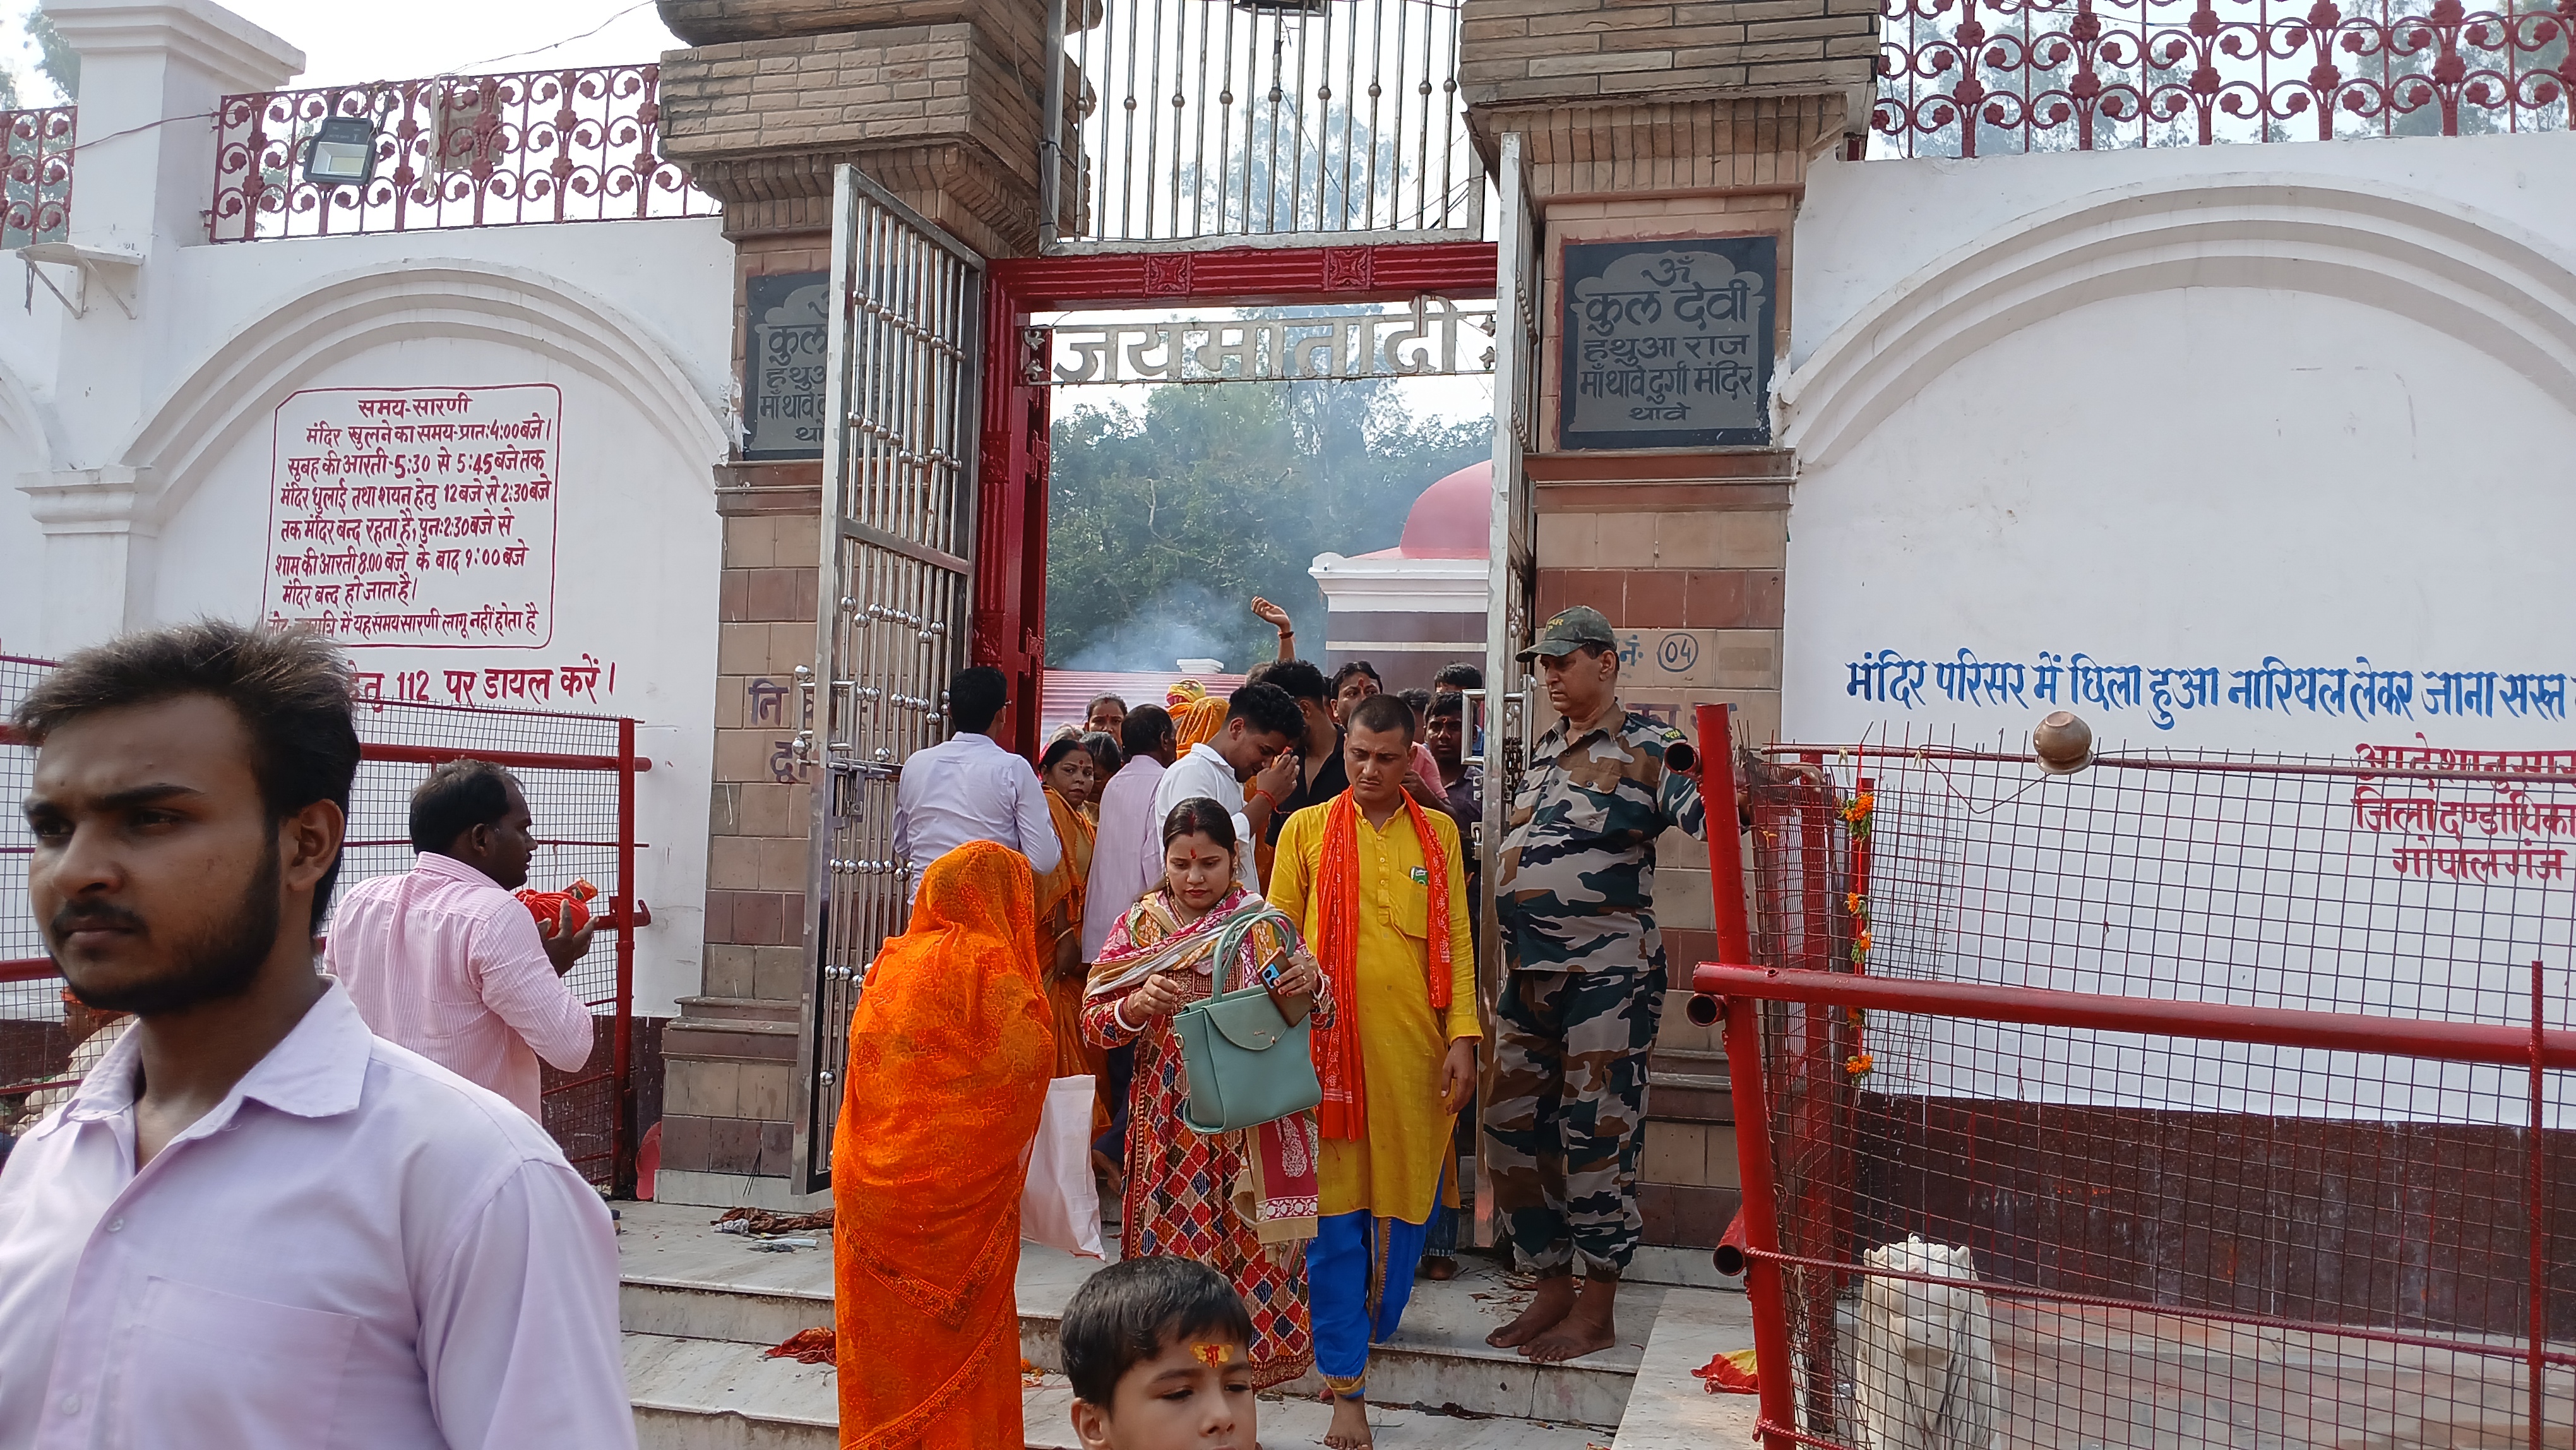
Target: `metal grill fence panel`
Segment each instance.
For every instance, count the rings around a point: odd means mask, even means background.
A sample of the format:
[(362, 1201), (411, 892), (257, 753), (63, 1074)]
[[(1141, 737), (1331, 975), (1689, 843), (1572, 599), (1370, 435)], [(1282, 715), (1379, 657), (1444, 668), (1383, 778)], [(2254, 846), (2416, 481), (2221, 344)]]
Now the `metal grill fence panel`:
[(33, 243), (61, 242), (68, 236), (68, 208), (75, 152), (76, 108), (67, 106), (0, 111), (0, 249), (15, 250)]
[[(363, 880), (408, 871), (414, 856), (408, 837), (409, 796), (431, 765), (468, 756), (504, 765), (518, 777), (534, 818), (537, 848), (530, 865), (529, 885), (552, 891), (584, 878), (601, 892), (590, 908), (600, 922), (592, 949), (564, 978), (596, 1020), (592, 1057), (576, 1072), (543, 1066), (544, 1122), (578, 1172), (604, 1188), (621, 1191), (631, 1184), (636, 1127), (631, 1118), (633, 930), (620, 928), (635, 873), (634, 774), (646, 764), (635, 755), (632, 720), (562, 713), (491, 710), (366, 698), (356, 716), (363, 757), (353, 789), (337, 895)], [(11, 808), (0, 814), (0, 1129), (19, 1114), (29, 1094), (59, 1084), (73, 1044), (66, 1037), (60, 977), (47, 957), (26, 893), (32, 840), (16, 804), (30, 786), (35, 754), (13, 743), (0, 746), (0, 788)], [(51, 666), (42, 661), (0, 656), (0, 719), (5, 717)]]
[[(2564, 851), (2576, 828), (2576, 752), (2466, 752), (2368, 745), (2351, 757), (2129, 755), (2060, 777), (2013, 750), (1902, 743), (1778, 748), (1738, 766), (1752, 855), (1737, 932), (1754, 966), (1702, 968), (1698, 989), (1725, 995), (1745, 1183), (1776, 1222), (1746, 1236), (1775, 1347), (1764, 1352), (1765, 1416), (1785, 1446), (2567, 1445), (2576, 1415), (2576, 1180), (2568, 967), (2576, 898)], [(1950, 1420), (1900, 1407), (1950, 1396)]]

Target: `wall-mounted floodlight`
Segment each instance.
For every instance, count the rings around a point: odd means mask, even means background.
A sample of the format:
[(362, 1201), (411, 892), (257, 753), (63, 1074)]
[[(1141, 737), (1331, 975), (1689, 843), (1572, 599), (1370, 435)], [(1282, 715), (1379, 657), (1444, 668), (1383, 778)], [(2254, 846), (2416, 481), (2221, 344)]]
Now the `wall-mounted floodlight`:
[(308, 146), (303, 171), (304, 181), (319, 186), (364, 185), (372, 179), (376, 158), (376, 127), (367, 117), (334, 116), (323, 120)]

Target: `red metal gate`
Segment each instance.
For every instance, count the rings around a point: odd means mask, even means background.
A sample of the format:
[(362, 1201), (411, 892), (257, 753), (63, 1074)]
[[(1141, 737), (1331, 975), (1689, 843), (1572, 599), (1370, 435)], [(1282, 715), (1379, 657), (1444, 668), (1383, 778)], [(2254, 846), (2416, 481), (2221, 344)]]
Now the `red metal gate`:
[[(1751, 893), (1718, 890), (1721, 962), (1697, 969), (1695, 1013), (1726, 1020), (1767, 1446), (2566, 1445), (2576, 1418), (2576, 1120), (2576, 1034), (2566, 1030), (2576, 898), (2565, 860), (2576, 825), (2576, 752), (2455, 752), (2366, 746), (2354, 758), (2107, 756), (2064, 776), (2010, 751), (1871, 746), (1780, 747), (1739, 760), (1734, 792), (1752, 843)], [(1722, 711), (1702, 712), (1708, 759), (1728, 760)], [(1712, 842), (1719, 881), (1742, 886), (1728, 843)]]
[[(606, 1190), (631, 1192), (637, 1127), (631, 1073), (634, 929), (650, 918), (629, 910), (635, 876), (635, 776), (650, 764), (636, 752), (634, 720), (563, 713), (478, 709), (367, 699), (356, 717), (363, 753), (350, 807), (340, 886), (409, 869), (408, 804), (411, 791), (428, 766), (467, 756), (503, 765), (519, 776), (537, 825), (539, 847), (530, 867), (532, 885), (552, 890), (581, 877), (600, 888), (608, 906), (595, 948), (565, 978), (595, 1017), (595, 1044), (590, 1061), (573, 1073), (544, 1068), (544, 1122), (577, 1170)], [(0, 744), (0, 796), (13, 806), (0, 820), (0, 1131), (39, 1090), (67, 1085), (63, 1072), (75, 1045), (68, 1035), (59, 979), (28, 907), (26, 870), (32, 844), (14, 804), (29, 786), (34, 755), (12, 741)], [(0, 716), (5, 716), (50, 667), (47, 661), (0, 656)]]

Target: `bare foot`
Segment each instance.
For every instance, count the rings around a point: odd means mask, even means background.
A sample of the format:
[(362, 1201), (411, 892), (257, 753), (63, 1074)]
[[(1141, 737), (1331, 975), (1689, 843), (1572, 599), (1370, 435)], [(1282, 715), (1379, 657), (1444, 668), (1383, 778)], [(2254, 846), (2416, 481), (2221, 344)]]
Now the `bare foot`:
[(1362, 1397), (1335, 1398), (1332, 1418), (1322, 1443), (1331, 1450), (1372, 1450), (1373, 1436), (1367, 1420), (1365, 1402)]
[(1514, 1348), (1525, 1345), (1561, 1322), (1576, 1305), (1578, 1281), (1569, 1275), (1558, 1275), (1537, 1281), (1534, 1300), (1513, 1320), (1487, 1337), (1489, 1347)]
[(1530, 1340), (1520, 1352), (1534, 1363), (1556, 1364), (1611, 1347), (1617, 1340), (1614, 1313), (1617, 1280), (1586, 1280), (1574, 1307), (1552, 1328)]
[(1426, 1256), (1421, 1265), (1421, 1277), (1432, 1282), (1446, 1282), (1455, 1278), (1459, 1271), (1457, 1260), (1446, 1256)]

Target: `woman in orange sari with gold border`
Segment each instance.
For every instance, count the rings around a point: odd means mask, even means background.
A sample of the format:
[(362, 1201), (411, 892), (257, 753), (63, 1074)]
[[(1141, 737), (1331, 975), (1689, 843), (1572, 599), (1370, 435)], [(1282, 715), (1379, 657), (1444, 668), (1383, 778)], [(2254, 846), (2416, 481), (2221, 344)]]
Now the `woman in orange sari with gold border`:
[(1026, 1155), (1040, 1121), (1057, 1052), (1050, 1005), (1040, 976), (1032, 876), (1026, 858), (992, 842), (968, 842), (926, 868), (907, 932), (886, 942), (869, 971), (854, 1015), (833, 1159), (835, 1309), (842, 1446), (847, 1450), (980, 1450), (1024, 1444), (1015, 1284)]

